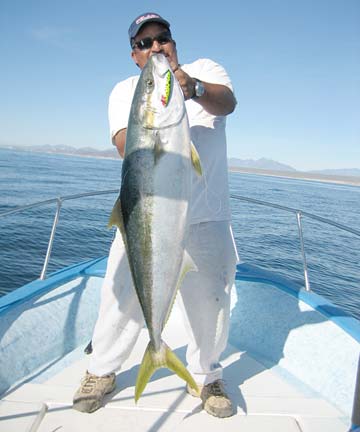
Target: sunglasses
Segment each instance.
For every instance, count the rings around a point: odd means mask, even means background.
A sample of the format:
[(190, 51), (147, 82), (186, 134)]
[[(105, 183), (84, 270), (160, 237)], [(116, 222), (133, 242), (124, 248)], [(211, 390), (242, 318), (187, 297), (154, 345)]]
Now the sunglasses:
[(146, 37), (132, 44), (132, 49), (138, 48), (141, 51), (150, 49), (155, 41), (157, 41), (160, 45), (164, 45), (172, 41), (171, 33), (168, 31), (166, 31), (154, 37)]

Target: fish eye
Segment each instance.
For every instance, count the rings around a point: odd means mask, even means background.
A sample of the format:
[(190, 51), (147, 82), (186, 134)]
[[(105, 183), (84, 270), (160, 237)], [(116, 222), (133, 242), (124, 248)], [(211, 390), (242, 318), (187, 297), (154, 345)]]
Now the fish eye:
[(154, 83), (152, 79), (148, 79), (146, 83), (148, 87), (153, 87)]

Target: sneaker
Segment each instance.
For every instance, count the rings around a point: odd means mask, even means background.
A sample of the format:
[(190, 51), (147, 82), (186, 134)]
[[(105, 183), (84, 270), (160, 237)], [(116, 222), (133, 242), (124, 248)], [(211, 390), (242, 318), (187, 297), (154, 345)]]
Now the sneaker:
[(187, 392), (191, 395), (195, 397), (200, 397), (202, 401), (202, 408), (210, 414), (216, 417), (222, 418), (229, 417), (235, 414), (235, 410), (231, 401), (225, 390), (224, 385), (222, 380), (217, 380), (204, 386), (198, 385), (199, 389), (199, 393), (188, 385), (187, 386)]
[(112, 392), (116, 386), (115, 377), (116, 379), (115, 373), (100, 377), (86, 372), (85, 376), (82, 380), (80, 388), (77, 391), (74, 396), (73, 403), (73, 408), (79, 411), (89, 413), (94, 412), (102, 406), (104, 395)]

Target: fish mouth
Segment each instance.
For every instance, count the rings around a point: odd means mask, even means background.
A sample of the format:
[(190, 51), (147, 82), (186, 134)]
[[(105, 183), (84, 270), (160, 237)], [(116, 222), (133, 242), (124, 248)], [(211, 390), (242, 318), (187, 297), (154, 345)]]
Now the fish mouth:
[(171, 72), (171, 69), (168, 61), (165, 55), (161, 53), (153, 53), (151, 56), (152, 61), (157, 64), (153, 64), (153, 70), (158, 76), (163, 77), (170, 70)]
[(181, 89), (165, 55), (161, 53), (154, 53), (149, 57), (147, 66), (145, 66), (144, 83), (147, 79), (151, 84), (151, 88), (143, 93), (143, 102), (138, 113), (140, 122), (145, 129), (163, 129), (171, 127), (181, 122), (186, 113), (184, 102), (184, 97)]

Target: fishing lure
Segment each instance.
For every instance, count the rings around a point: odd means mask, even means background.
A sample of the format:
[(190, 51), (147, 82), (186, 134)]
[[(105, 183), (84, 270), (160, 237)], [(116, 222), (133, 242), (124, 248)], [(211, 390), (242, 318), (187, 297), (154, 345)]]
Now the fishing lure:
[(171, 94), (172, 80), (172, 75), (169, 69), (166, 73), (165, 93), (165, 94), (161, 96), (161, 101), (164, 107), (165, 105), (165, 108), (168, 104), (170, 99)]

